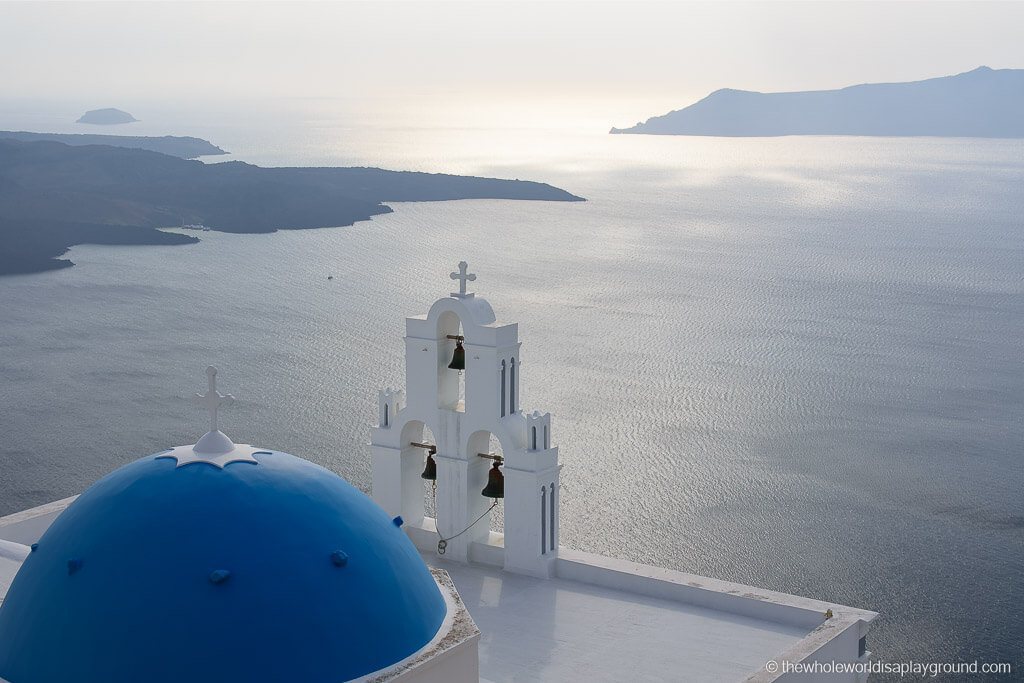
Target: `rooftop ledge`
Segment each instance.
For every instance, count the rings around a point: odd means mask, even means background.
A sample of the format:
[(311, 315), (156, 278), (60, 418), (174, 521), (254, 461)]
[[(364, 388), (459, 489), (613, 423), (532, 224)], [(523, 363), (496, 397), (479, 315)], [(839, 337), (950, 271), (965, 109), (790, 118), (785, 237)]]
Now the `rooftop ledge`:
[[(480, 673), (483, 679), (582, 680), (593, 678), (629, 680), (637, 678), (672, 679), (682, 675), (694, 680), (766, 683), (790, 678), (785, 674), (766, 671), (766, 662), (864, 661), (871, 653), (859, 651), (859, 643), (878, 614), (873, 612), (560, 547), (550, 580), (503, 572), (503, 535), (491, 531), (486, 543), (472, 543), (469, 564), (456, 563), (435, 554), (437, 538), (434, 520), (427, 518), (420, 525), (404, 527), (432, 569), (450, 604), (449, 614), (461, 614), (468, 630), (458, 642), (468, 643), (480, 638)], [(6, 541), (4, 558), (0, 565), (0, 601), (18, 565), (16, 544), (31, 545), (72, 501), (73, 497), (0, 518), (0, 541)], [(423, 650), (451, 647), (440, 639)], [(452, 582), (459, 593), (453, 598), (443, 587)], [(828, 680), (862, 680), (852, 675)]]

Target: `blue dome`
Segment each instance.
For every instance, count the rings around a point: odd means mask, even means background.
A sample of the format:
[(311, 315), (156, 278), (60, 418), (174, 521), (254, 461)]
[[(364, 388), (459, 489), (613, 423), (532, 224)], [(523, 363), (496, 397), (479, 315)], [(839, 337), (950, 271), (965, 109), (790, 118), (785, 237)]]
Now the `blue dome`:
[(256, 452), (256, 462), (234, 462), (222, 468), (200, 462), (179, 467), (174, 459), (147, 457), (118, 469), (92, 486), (55, 520), (22, 566), (0, 608), (0, 676), (13, 683), (65, 683), (71, 680), (100, 683), (173, 682), (177, 683), (342, 682), (389, 666), (422, 648), (435, 636), (447, 612), (444, 598), (411, 541), (374, 502), (341, 478), (314, 464), (281, 452)]

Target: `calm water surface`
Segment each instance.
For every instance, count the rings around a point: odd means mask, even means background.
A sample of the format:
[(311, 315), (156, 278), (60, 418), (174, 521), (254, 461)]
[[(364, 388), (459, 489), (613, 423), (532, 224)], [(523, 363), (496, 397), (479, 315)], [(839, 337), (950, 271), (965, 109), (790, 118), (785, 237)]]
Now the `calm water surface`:
[(73, 269), (0, 280), (0, 515), (75, 493), (114, 467), (200, 435), (206, 419), (184, 399), (205, 387), (204, 366), (218, 364), (223, 388), (240, 399), (221, 419), (232, 438), (309, 457), (369, 490), (368, 434), (379, 386), (403, 384), (403, 321), (451, 289), (446, 273), (466, 258), (501, 320), (519, 321), (523, 347), (523, 406), (553, 411), (553, 436), (565, 461), (561, 540), (570, 546), (881, 611), (868, 646), (883, 659), (1012, 661), (1024, 668), (1024, 494), (1024, 144), (1020, 141), (843, 138), (695, 139), (604, 135), (604, 126), (548, 128), (414, 127), (387, 121), (355, 123), (317, 111), (283, 125), (150, 123), (131, 132), (201, 134), (255, 164), (352, 164), (545, 180), (589, 199), (577, 204), (487, 201), (394, 205), (395, 213), (350, 227), (252, 236), (202, 233), (202, 244), (184, 247), (75, 247)]

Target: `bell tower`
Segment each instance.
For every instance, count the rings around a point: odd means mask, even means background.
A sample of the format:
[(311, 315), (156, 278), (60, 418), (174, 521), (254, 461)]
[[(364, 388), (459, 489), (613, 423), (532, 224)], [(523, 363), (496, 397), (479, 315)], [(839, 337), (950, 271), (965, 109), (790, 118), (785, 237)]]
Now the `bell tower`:
[[(551, 415), (537, 411), (527, 414), (521, 408), (520, 376), (521, 358), (517, 323), (498, 323), (489, 302), (468, 291), (468, 283), (477, 280), (463, 261), (449, 277), (459, 282), (459, 291), (435, 301), (427, 314), (406, 318), (406, 390), (385, 389), (380, 392), (378, 423), (371, 431), (373, 499), (392, 515), (402, 517), (408, 534), (422, 551), (442, 552), (448, 559), (501, 564), (506, 570), (548, 577), (558, 551), (559, 469), (557, 446), (552, 448)], [(504, 505), (504, 535), (490, 532), (491, 515), (496, 506)], [(437, 517), (427, 516), (425, 500), (432, 495)]]

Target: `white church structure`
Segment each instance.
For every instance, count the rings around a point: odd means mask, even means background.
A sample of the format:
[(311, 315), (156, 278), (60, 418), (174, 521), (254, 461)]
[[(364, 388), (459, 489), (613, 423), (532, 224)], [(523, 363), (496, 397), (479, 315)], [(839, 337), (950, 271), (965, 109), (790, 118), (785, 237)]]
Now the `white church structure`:
[[(281, 683), (375, 682), (464, 683), (518, 681), (865, 681), (870, 658), (865, 640), (874, 612), (572, 550), (559, 544), (560, 455), (551, 414), (526, 408), (521, 383), (522, 348), (517, 324), (499, 322), (489, 303), (468, 289), (475, 278), (464, 261), (451, 275), (459, 290), (437, 300), (426, 314), (405, 319), (406, 388), (379, 391), (377, 424), (371, 428), (372, 499), (323, 467), (278, 450), (236, 443), (218, 428), (218, 411), (234, 398), (217, 390), (217, 369), (207, 368), (207, 390), (195, 398), (210, 414), (210, 428), (195, 444), (166, 449), (123, 466), (74, 497), (0, 518), (0, 680), (4, 683)], [(492, 517), (503, 512), (503, 533), (492, 531)]]

